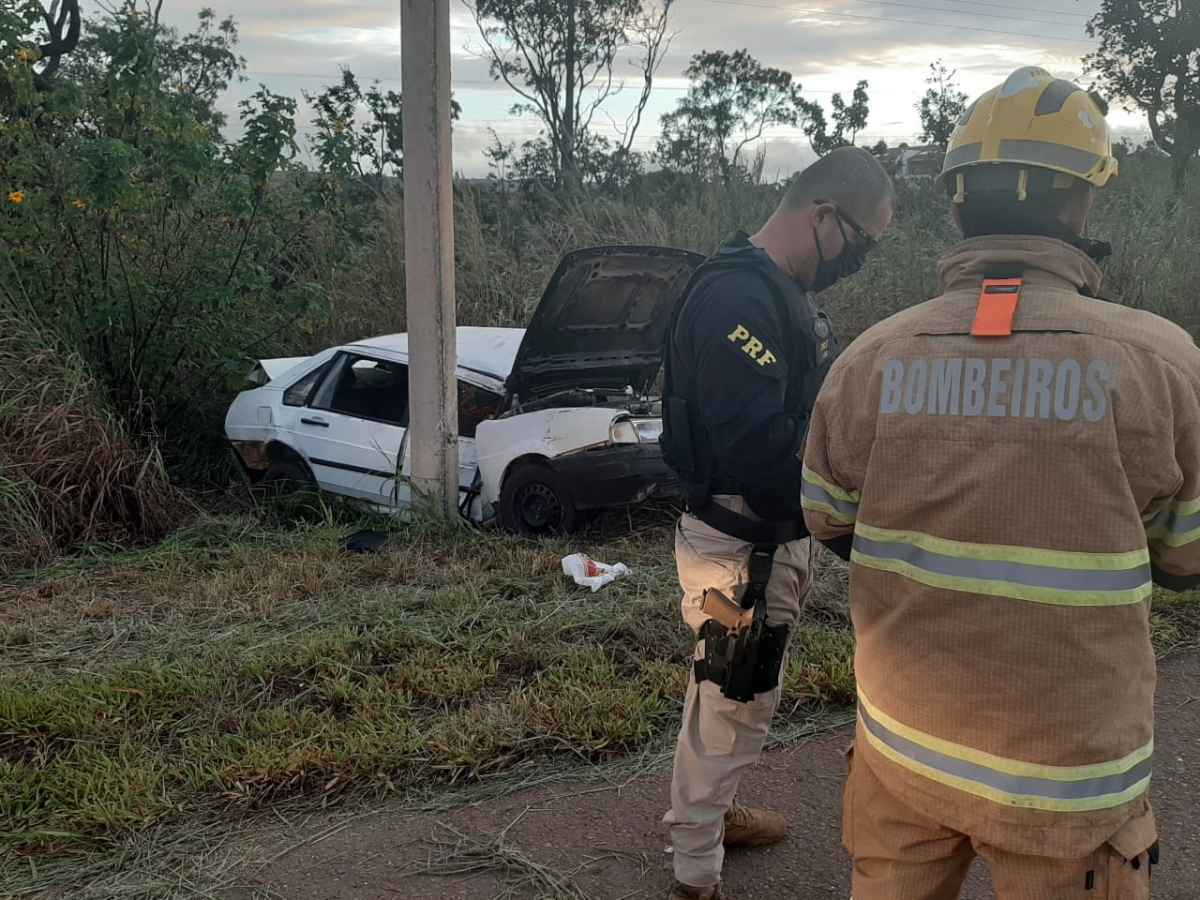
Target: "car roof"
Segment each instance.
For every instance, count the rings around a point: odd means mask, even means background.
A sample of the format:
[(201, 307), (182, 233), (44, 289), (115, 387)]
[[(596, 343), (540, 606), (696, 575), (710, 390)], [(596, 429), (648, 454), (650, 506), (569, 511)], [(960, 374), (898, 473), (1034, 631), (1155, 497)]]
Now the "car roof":
[[(512, 370), (516, 356), (525, 332), (519, 328), (461, 326), (456, 329), (457, 361), (458, 368), (473, 371), (504, 381)], [(375, 337), (356, 342), (348, 346), (380, 350), (408, 356), (408, 334), (402, 333)]]

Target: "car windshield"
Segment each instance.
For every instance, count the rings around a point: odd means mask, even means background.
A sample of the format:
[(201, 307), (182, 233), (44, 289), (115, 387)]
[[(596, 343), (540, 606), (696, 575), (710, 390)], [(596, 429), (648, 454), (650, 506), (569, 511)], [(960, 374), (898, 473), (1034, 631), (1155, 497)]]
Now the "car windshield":
[(458, 401), (459, 433), (461, 437), (475, 438), (479, 423), (495, 416), (504, 400), (500, 395), (459, 379), (458, 386)]

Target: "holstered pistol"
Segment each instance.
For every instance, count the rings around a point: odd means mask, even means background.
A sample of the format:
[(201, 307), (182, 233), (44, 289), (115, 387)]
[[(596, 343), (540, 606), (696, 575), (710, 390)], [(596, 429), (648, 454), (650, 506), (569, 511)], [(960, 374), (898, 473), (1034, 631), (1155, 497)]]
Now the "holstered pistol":
[(721, 590), (714, 588), (710, 588), (705, 590), (701, 607), (701, 612), (725, 627), (731, 635), (739, 635), (749, 629), (754, 621), (754, 608), (744, 608), (730, 599)]

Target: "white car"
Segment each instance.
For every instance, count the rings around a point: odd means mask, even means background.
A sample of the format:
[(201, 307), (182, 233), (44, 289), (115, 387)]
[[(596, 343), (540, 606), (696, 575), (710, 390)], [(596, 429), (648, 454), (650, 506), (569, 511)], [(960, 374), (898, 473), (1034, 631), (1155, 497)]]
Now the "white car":
[[(586, 512), (676, 493), (679, 486), (660, 453), (661, 404), (654, 392), (673, 304), (702, 258), (680, 250), (649, 247), (607, 247), (575, 252), (563, 258), (526, 329), (460, 327), (457, 331), (460, 482), (463, 513), (479, 523), (498, 517), (502, 527), (528, 535), (572, 530)], [(331, 348), (311, 357), (261, 361), (250, 377), (257, 386), (238, 395), (227, 413), (226, 434), (251, 482), (299, 481), (388, 510), (404, 509), (412, 500), (408, 482), (408, 336), (400, 333)]]

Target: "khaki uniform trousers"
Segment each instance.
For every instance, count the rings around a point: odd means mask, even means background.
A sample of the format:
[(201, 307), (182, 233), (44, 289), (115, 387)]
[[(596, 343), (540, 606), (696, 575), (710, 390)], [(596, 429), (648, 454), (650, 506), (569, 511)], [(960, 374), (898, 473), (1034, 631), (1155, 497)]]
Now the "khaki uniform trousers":
[(989, 868), (999, 900), (1149, 900), (1152, 865), (1145, 844), (1146, 822), (1133, 818), (1106, 843), (1082, 859), (1058, 859), (1020, 855), (978, 842), (928, 819), (891, 795), (867, 763), (854, 760), (852, 750), (843, 806), (843, 842), (853, 858), (852, 900), (957, 900), (974, 857), (980, 856)]
[[(719, 883), (723, 862), (724, 815), (731, 807), (742, 773), (759, 759), (780, 695), (780, 688), (758, 695), (748, 704), (725, 699), (716, 683), (696, 683), (694, 673), (689, 679), (675, 757), (671, 793), (671, 808), (665, 815), (674, 849), (674, 868), (677, 881), (701, 888)], [(705, 589), (716, 588), (732, 598), (747, 579), (750, 545), (716, 530), (686, 513), (676, 528), (676, 560), (683, 594), (682, 616), (695, 635), (707, 618), (700, 611)], [(767, 592), (767, 623), (795, 627), (808, 584), (809, 544), (807, 540), (783, 544), (776, 553)], [(717, 502), (743, 515), (752, 516), (743, 498), (718, 496)]]

